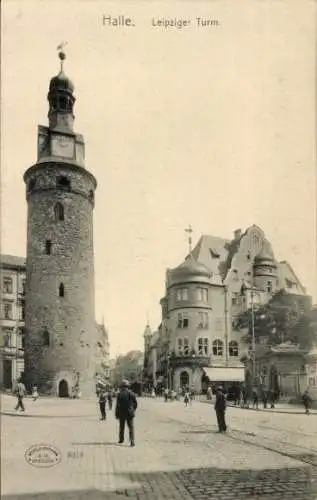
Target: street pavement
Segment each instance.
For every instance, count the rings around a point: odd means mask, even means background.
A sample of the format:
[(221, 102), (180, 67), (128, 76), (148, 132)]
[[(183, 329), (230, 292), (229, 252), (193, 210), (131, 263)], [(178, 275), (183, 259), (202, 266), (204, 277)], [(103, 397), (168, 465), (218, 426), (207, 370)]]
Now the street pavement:
[[(270, 413), (228, 408), (227, 417), (229, 428), (226, 434), (217, 433), (216, 420), (212, 406), (196, 401), (188, 408), (181, 402), (164, 402), (160, 399), (138, 398), (139, 406), (136, 418), (136, 448), (131, 448), (127, 442), (121, 446), (117, 442), (117, 423), (112, 412), (108, 411), (106, 422), (99, 421), (98, 406), (95, 400), (67, 400), (48, 398), (34, 402), (30, 399), (26, 400), (26, 413), (15, 413), (13, 409), (15, 401), (12, 396), (2, 396), (1, 412), (2, 416), (2, 498), (9, 500), (121, 500), (126, 497), (139, 500), (244, 499), (317, 499), (317, 478), (316, 469), (317, 445), (316, 441), (317, 419), (314, 415)], [(30, 465), (25, 458), (25, 452), (34, 444), (53, 446), (61, 452), (61, 462), (52, 467), (41, 468)]]

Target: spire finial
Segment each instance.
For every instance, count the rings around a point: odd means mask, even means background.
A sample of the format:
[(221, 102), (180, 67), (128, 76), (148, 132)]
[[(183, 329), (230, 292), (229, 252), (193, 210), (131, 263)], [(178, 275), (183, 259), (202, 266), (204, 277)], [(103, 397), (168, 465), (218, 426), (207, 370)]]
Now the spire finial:
[(188, 239), (189, 253), (191, 253), (192, 249), (192, 239), (191, 235), (193, 231), (192, 228), (191, 224), (189, 224), (188, 228), (185, 229), (185, 232), (188, 233)]
[(61, 62), (61, 71), (63, 71), (63, 63), (66, 58), (66, 55), (63, 49), (68, 43), (67, 41), (63, 41), (58, 45), (57, 50), (59, 51), (58, 54), (59, 58)]
[(148, 310), (146, 314), (147, 322), (147, 326), (149, 326), (149, 314)]

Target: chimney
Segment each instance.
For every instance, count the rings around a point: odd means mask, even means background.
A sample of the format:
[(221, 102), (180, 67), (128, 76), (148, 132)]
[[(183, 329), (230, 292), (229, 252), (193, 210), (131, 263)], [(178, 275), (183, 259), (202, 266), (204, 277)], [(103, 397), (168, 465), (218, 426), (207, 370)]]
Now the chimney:
[(236, 229), (234, 232), (234, 239), (236, 240), (240, 238), (242, 233), (242, 230), (240, 229)]

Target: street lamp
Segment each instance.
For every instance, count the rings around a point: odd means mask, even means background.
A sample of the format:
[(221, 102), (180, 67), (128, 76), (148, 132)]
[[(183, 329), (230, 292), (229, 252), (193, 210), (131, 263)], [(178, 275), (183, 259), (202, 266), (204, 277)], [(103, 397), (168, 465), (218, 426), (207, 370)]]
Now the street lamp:
[(168, 352), (166, 359), (166, 366), (167, 374), (166, 372), (167, 378), (167, 388), (169, 391), (170, 387), (170, 355)]
[[(254, 304), (254, 289), (253, 278), (252, 276), (251, 287), (251, 326), (252, 344), (251, 342), (252, 369), (253, 381), (255, 381), (256, 372), (255, 353), (256, 349), (255, 334), (255, 325)], [(241, 295), (244, 296), (247, 289), (247, 287), (243, 281), (241, 288)]]

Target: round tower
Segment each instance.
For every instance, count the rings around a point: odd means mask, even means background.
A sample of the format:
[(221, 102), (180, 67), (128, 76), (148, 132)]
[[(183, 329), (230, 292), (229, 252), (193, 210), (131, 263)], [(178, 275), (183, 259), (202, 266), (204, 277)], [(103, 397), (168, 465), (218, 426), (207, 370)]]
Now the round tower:
[(277, 284), (277, 266), (274, 254), (268, 241), (265, 239), (261, 251), (255, 256), (253, 267), (254, 285), (258, 288), (263, 290), (270, 294), (275, 293)]
[(37, 385), (41, 390), (65, 397), (80, 392), (83, 397), (93, 394), (95, 369), (94, 348), (96, 337), (94, 294), (93, 210), (96, 179), (84, 168), (84, 138), (73, 131), (74, 86), (63, 72), (64, 52), (60, 52), (61, 70), (58, 75), (51, 79), (48, 96), (49, 106), (49, 127), (38, 126), (38, 161), (24, 173), (28, 209), (27, 222), (27, 264), (25, 323), (26, 330), (25, 345), (25, 373), (29, 385)]

